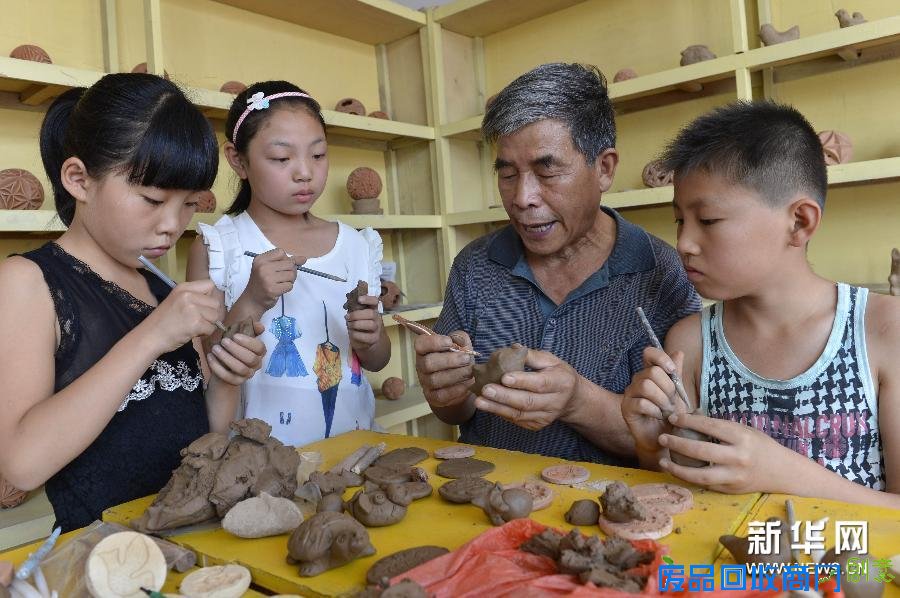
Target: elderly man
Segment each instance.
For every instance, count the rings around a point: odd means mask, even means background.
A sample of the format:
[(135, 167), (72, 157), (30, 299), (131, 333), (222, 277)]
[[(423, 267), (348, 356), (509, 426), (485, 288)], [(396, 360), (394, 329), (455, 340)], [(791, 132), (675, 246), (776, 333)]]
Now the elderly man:
[[(498, 187), (511, 224), (471, 243), (456, 257), (448, 281), (443, 309), (434, 329), (441, 334), (416, 338), (417, 374), (433, 412), (444, 422), (459, 425), (464, 442), (570, 459), (615, 464), (633, 464), (634, 444), (620, 413), (621, 393), (642, 365), (642, 351), (649, 341), (635, 310), (641, 305), (660, 339), (672, 324), (700, 308), (699, 298), (689, 281), (674, 249), (600, 204), (602, 194), (611, 187), (618, 161), (613, 110), (603, 75), (594, 67), (572, 64), (545, 64), (521, 76), (500, 92), (489, 106), (481, 127), (485, 139), (496, 144)], [(453, 340), (482, 354), (482, 361), (495, 350), (517, 342), (529, 347), (525, 372), (504, 375), (501, 384), (487, 384), (478, 397), (469, 391), (473, 383), (473, 359), (464, 353), (448, 352)]]

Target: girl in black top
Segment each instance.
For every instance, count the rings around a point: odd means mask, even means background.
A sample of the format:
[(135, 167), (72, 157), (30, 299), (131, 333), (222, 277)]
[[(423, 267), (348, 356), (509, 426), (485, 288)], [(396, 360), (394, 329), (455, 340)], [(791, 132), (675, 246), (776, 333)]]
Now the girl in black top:
[(258, 339), (240, 334), (215, 346), (207, 357), (211, 375), (206, 389), (192, 338), (210, 334), (224, 313), (222, 300), (211, 281), (185, 282), (173, 290), (139, 267), (138, 256), (160, 257), (178, 240), (196, 209), (198, 192), (211, 188), (218, 168), (218, 147), (210, 124), (176, 86), (162, 78), (143, 74), (110, 74), (88, 89), (73, 89), (60, 96), (46, 113), (40, 136), (42, 160), (54, 192), (58, 216), (69, 228), (57, 241), (0, 263), (0, 474), (13, 485), (28, 490), (44, 484), (59, 524), (66, 531), (89, 524), (107, 507), (159, 491), (179, 462), (179, 450), (208, 431), (226, 431), (236, 409), (241, 384), (258, 369), (265, 346)]

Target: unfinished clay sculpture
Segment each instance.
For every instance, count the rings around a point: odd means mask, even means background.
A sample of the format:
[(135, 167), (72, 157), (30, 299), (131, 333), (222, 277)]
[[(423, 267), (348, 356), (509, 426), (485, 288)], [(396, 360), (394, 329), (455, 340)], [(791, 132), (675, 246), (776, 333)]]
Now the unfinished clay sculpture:
[(680, 66), (685, 66), (696, 63), (709, 60), (716, 58), (716, 55), (705, 45), (691, 45), (683, 50), (681, 54)]
[(362, 102), (354, 98), (346, 98), (339, 100), (335, 107), (335, 111), (349, 114), (365, 116), (366, 114), (366, 109)]
[[(790, 544), (791, 533), (785, 523), (777, 517), (769, 517), (766, 522), (780, 522), (779, 544), (764, 554), (750, 554), (750, 538), (731, 535), (723, 535), (719, 537), (719, 542), (729, 551), (737, 564), (756, 563), (790, 563), (792, 559)], [(822, 562), (834, 562), (832, 560)]]
[(572, 525), (581, 526), (596, 525), (599, 519), (600, 511), (600, 507), (597, 501), (585, 499), (575, 501), (565, 515), (565, 520)]
[(900, 296), (900, 250), (893, 248), (891, 252), (891, 269), (888, 281), (889, 281), (890, 294), (893, 296)]
[(531, 494), (524, 490), (517, 488), (505, 490), (500, 483), (495, 483), (491, 490), (474, 498), (471, 502), (485, 511), (493, 525), (497, 526), (514, 519), (527, 517), (532, 511), (533, 502)]
[(823, 148), (824, 157), (826, 165), (832, 165), (850, 162), (853, 155), (852, 141), (845, 133), (833, 130), (826, 130), (818, 133), (819, 138)]
[(316, 508), (316, 512), (330, 511), (333, 512), (343, 512), (344, 505), (341, 493), (332, 493), (330, 494), (323, 495)]
[(478, 459), (468, 458), (446, 460), (439, 463), (436, 469), (436, 473), (440, 476), (447, 478), (480, 477), (485, 475), (494, 470), (495, 466), (493, 463)]
[(615, 73), (613, 80), (614, 83), (636, 78), (639, 76), (634, 69), (630, 68), (623, 68)]
[(405, 549), (377, 560), (369, 569), (366, 575), (367, 584), (374, 585), (382, 584), (385, 580), (389, 580), (410, 570), (424, 563), (449, 552), (445, 547), (426, 545)]
[(204, 567), (191, 573), (184, 578), (179, 587), (181, 594), (188, 597), (219, 598), (239, 598), (245, 594), (249, 588), (251, 581), (250, 571), (246, 567), (235, 564), (228, 564), (226, 565)]
[(348, 512), (358, 521), (367, 527), (380, 527), (395, 524), (405, 517), (407, 508), (390, 500), (386, 492), (378, 487), (367, 490), (358, 490), (346, 505)]
[(843, 28), (865, 23), (866, 20), (861, 12), (853, 12), (852, 15), (844, 8), (838, 10), (835, 14), (839, 22), (840, 27)]
[(259, 496), (249, 498), (238, 503), (224, 516), (222, 523), (222, 527), (233, 535), (244, 538), (259, 538), (282, 534), (293, 530), (302, 522), (303, 518), (299, 509), (293, 501), (282, 497), (274, 497), (263, 491)]
[(361, 280), (359, 280), (356, 287), (346, 294), (346, 301), (343, 307), (348, 313), (359, 310), (370, 309), (370, 307), (359, 302), (359, 298), (368, 294), (368, 282)]
[(0, 509), (13, 508), (24, 502), (27, 496), (27, 492), (21, 490), (15, 487), (3, 478), (0, 476)]
[(392, 281), (381, 279), (381, 287), (380, 298), (385, 310), (390, 310), (395, 308), (399, 304), (400, 300), (404, 295), (397, 284)]
[(672, 532), (672, 518), (667, 513), (641, 503), (626, 484), (616, 481), (609, 485), (600, 498), (602, 513), (598, 521), (599, 527), (608, 535), (630, 540), (650, 539), (657, 540)]
[(782, 32), (776, 30), (772, 24), (766, 23), (760, 27), (759, 35), (762, 41), (766, 46), (770, 46), (788, 41), (799, 39), (799, 26), (795, 25), (788, 29)]
[(406, 384), (401, 378), (395, 377), (390, 377), (383, 382), (381, 389), (383, 397), (389, 400), (397, 400), (402, 397), (406, 389)]
[(211, 191), (207, 190), (205, 191), (201, 191), (198, 195), (197, 210), (196, 208), (197, 213), (210, 213), (214, 212), (217, 204), (215, 194)]
[(416, 447), (406, 447), (395, 449), (384, 454), (375, 461), (373, 465), (385, 467), (410, 467), (419, 463), (428, 458), (428, 452), (422, 448)]
[(665, 169), (660, 160), (651, 160), (644, 168), (642, 172), (642, 179), (645, 185), (652, 188), (672, 185), (674, 176), (674, 171)]
[(252, 337), (256, 336), (252, 318), (249, 317), (242, 321), (234, 323), (228, 326), (225, 333), (223, 334), (223, 338), (231, 338), (236, 334), (241, 334)]
[(25, 44), (17, 47), (12, 50), (9, 55), (12, 58), (49, 64), (53, 63), (49, 55), (45, 50), (38, 46), (29, 44)]
[(603, 508), (603, 515), (607, 520), (615, 522), (627, 522), (635, 520), (644, 520), (647, 516), (646, 510), (626, 484), (617, 481), (609, 485), (606, 490), (601, 496), (600, 501)]
[(14, 168), (10, 169), (0, 170), (0, 209), (35, 210), (41, 207), (44, 199), (44, 192), (41, 183), (32, 173), (23, 169)]
[(316, 484), (321, 490), (322, 495), (334, 493), (342, 494), (347, 487), (362, 486), (363, 480), (361, 476), (351, 471), (344, 470), (340, 474), (336, 474), (329, 472), (324, 472), (316, 471), (310, 474), (309, 478), (309, 482)]
[(470, 390), (474, 394), (479, 396), (484, 386), (490, 383), (501, 384), (501, 380), (504, 374), (513, 372), (524, 371), (525, 367), (525, 360), (528, 353), (528, 348), (515, 342), (513, 345), (494, 351), (486, 363), (473, 366), (475, 383)]
[(384, 486), (384, 490), (389, 500), (394, 503), (403, 506), (407, 506), (416, 500), (430, 496), (433, 492), (433, 488), (429, 483), (420, 481), (410, 481), (401, 483), (389, 484)]
[(533, 500), (532, 511), (537, 511), (549, 507), (553, 500), (555, 493), (545, 484), (539, 481), (531, 480), (522, 482), (512, 483), (503, 485), (504, 490), (508, 489), (517, 488), (524, 490), (530, 494)]
[(237, 95), (241, 93), (248, 88), (243, 82), (232, 80), (231, 81), (227, 81), (220, 86), (220, 91), (226, 93)]
[(126, 597), (144, 596), (141, 587), (159, 591), (162, 587), (168, 571), (164, 555), (161, 550), (151, 538), (141, 533), (126, 531), (109, 535), (96, 544), (89, 554), (85, 567), (85, 584), (91, 595), (97, 598)]
[(326, 570), (340, 566), (354, 559), (374, 554), (375, 550), (369, 539), (368, 533), (364, 526), (347, 514), (326, 511), (314, 515), (302, 523), (291, 535), (288, 544), (288, 555), (287, 560), (289, 564), (299, 564), (299, 575), (304, 576), (315, 576)]
[(493, 488), (493, 483), (481, 477), (465, 477), (452, 480), (444, 484), (438, 489), (438, 493), (446, 500), (453, 503), (463, 504), (471, 502), (475, 497), (488, 492)]

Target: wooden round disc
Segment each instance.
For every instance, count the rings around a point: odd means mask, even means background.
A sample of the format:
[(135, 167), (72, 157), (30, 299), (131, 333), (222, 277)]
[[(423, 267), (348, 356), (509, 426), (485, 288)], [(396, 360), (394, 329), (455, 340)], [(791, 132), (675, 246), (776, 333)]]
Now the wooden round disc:
[(646, 506), (658, 509), (670, 515), (675, 515), (690, 510), (694, 504), (692, 492), (688, 489), (678, 485), (666, 483), (649, 483), (632, 486), (631, 489), (637, 499)]
[(447, 478), (480, 477), (494, 470), (495, 466), (493, 463), (468, 457), (467, 458), (451, 459), (443, 461), (436, 467), (436, 473), (441, 476)]
[(89, 554), (85, 568), (85, 583), (91, 595), (97, 598), (145, 598), (146, 594), (142, 591), (141, 587), (157, 590), (161, 589), (166, 578), (167, 568), (165, 559), (161, 550), (151, 538), (137, 532), (127, 531), (113, 534), (100, 541)]
[(533, 500), (532, 511), (536, 511), (544, 509), (551, 505), (554, 497), (554, 492), (550, 487), (543, 483), (538, 481), (524, 481), (524, 482), (505, 484), (503, 486), (504, 490), (509, 489), (516, 488), (525, 490), (531, 495)]
[(451, 445), (435, 449), (433, 453), (435, 458), (444, 460), (449, 459), (472, 457), (475, 453), (475, 448), (467, 445)]
[(609, 521), (601, 515), (598, 524), (601, 530), (609, 536), (616, 536), (628, 540), (641, 540), (646, 539), (657, 540), (666, 536), (672, 532), (673, 521), (670, 515), (660, 510), (650, 507), (646, 509), (648, 516), (646, 520), (636, 520), (622, 523)]
[(249, 570), (241, 565), (229, 564), (230, 565), (208, 567), (202, 568), (186, 576), (180, 584), (181, 593), (192, 598), (240, 598), (249, 588), (251, 581), (251, 576)]
[(542, 479), (550, 483), (562, 485), (569, 485), (584, 482), (590, 478), (590, 473), (586, 468), (576, 465), (558, 465), (548, 467), (542, 470), (541, 475)]

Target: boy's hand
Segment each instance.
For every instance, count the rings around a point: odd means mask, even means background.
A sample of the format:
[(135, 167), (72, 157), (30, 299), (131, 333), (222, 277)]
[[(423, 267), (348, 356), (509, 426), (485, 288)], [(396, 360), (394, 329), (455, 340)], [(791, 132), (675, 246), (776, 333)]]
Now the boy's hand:
[(359, 296), (359, 303), (365, 305), (372, 306), (368, 309), (362, 309), (346, 313), (346, 319), (351, 347), (358, 353), (366, 351), (377, 344), (384, 332), (383, 319), (377, 309), (379, 298), (371, 295)]
[(707, 435), (719, 443), (687, 439), (668, 434), (661, 435), (659, 441), (662, 446), (686, 456), (709, 462), (708, 466), (697, 468), (681, 466), (668, 459), (660, 459), (660, 468), (685, 481), (704, 486), (715, 491), (734, 494), (754, 492), (785, 492), (785, 481), (778, 479), (780, 468), (772, 464), (786, 463), (784, 451), (795, 454), (762, 432), (741, 423), (694, 414), (680, 413), (669, 418), (670, 422), (679, 427), (691, 429)]
[(279, 298), (292, 289), (297, 276), (296, 265), (301, 265), (305, 262), (305, 258), (288, 256), (286, 251), (276, 248), (253, 258), (252, 268), (245, 292), (260, 316), (273, 307)]
[(644, 351), (644, 368), (634, 376), (630, 385), (625, 389), (622, 405), (622, 415), (639, 449), (647, 453), (656, 452), (660, 447), (658, 440), (661, 435), (668, 427), (664, 417), (676, 410), (684, 411), (675, 391), (675, 386), (667, 372), (675, 371), (680, 377), (682, 369), (683, 354), (676, 350), (671, 359), (664, 351), (648, 346)]
[[(212, 347), (211, 351), (207, 356), (207, 361), (212, 373), (224, 382), (235, 386), (241, 384), (253, 376), (257, 370), (261, 367), (262, 359), (266, 352), (264, 342), (257, 337), (253, 337), (238, 333), (232, 337), (224, 339)], [(257, 336), (265, 330), (261, 322), (254, 322), (254, 331)]]

